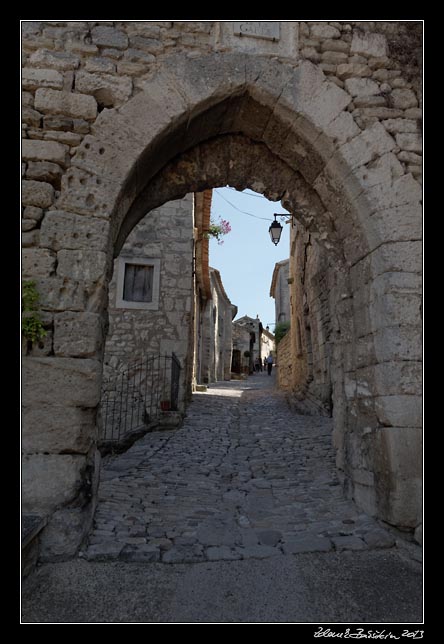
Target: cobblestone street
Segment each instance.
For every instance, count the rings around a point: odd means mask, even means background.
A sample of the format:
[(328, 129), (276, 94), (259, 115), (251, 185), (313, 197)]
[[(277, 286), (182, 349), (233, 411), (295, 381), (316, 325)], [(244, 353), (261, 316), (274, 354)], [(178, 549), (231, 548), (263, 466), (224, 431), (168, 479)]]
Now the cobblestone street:
[(421, 622), (422, 587), (419, 546), (400, 540), (344, 499), (335, 471), (330, 419), (292, 414), (282, 395), (274, 389), (274, 378), (262, 373), (241, 382), (218, 383), (205, 393), (195, 393), (182, 429), (145, 435), (124, 454), (105, 458), (93, 532), (79, 558), (41, 565), (24, 583), (22, 605), (23, 622), (182, 623), (301, 623), (326, 623)]
[(334, 450), (331, 444), (332, 420), (327, 418), (294, 414), (274, 387), (274, 374), (269, 378), (264, 371), (246, 380), (218, 383), (203, 393), (195, 393), (183, 426), (177, 431), (149, 433), (123, 454), (105, 459), (99, 491), (99, 502), (88, 547), (80, 554), (90, 560), (113, 560), (175, 563), (262, 558), (297, 553), (388, 548), (395, 545), (394, 537), (344, 497), (336, 474)]

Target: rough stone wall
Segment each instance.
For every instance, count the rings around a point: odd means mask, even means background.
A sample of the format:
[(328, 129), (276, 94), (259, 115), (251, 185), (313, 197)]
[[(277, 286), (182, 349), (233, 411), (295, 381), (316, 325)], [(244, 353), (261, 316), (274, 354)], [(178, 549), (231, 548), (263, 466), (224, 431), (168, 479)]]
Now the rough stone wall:
[(275, 356), (275, 345), (274, 336), (265, 329), (263, 329), (261, 336), (261, 342), (260, 357), (263, 364), (264, 357), (267, 357), (271, 353)]
[(332, 328), (332, 312), (338, 297), (332, 278), (333, 273), (326, 254), (316, 241), (299, 223), (292, 229), (291, 252), (291, 270), (292, 278), (288, 287), (291, 304), (291, 329), (287, 343), (292, 349), (292, 381), (291, 388), (297, 401), (305, 401), (305, 410), (331, 413), (332, 405), (332, 349), (333, 345)]
[(107, 286), (112, 260), (136, 222), (148, 211), (187, 193), (220, 185), (251, 188), (283, 202), (330, 257), (333, 287), (329, 294), (334, 343), (331, 374), (338, 462), (360, 506), (397, 525), (415, 527), (420, 520), (421, 362), (421, 140), (421, 71), (419, 65), (422, 23), (377, 22), (301, 23), (258, 24), (254, 34), (248, 24), (221, 23), (23, 22), (23, 188), (23, 277), (36, 280), (48, 337), (24, 359), (24, 507), (50, 513), (57, 509), (45, 532), (69, 528), (73, 546), (90, 513), (97, 467), (94, 420), (100, 393)]
[(290, 320), (290, 300), (288, 283), (289, 273), (289, 259), (276, 264), (273, 276), (272, 286), (270, 291), (270, 295), (275, 298), (275, 320), (276, 324)]
[(292, 373), (294, 361), (294, 358), (291, 345), (291, 334), (288, 332), (277, 345), (276, 356), (277, 378), (278, 387), (285, 391), (291, 392), (293, 389), (293, 377)]
[(223, 288), (220, 275), (217, 270), (210, 268), (211, 299), (207, 303), (202, 324), (202, 340), (203, 344), (201, 372), (202, 382), (207, 383), (230, 379), (232, 352), (232, 334), (231, 325), (233, 308)]
[[(125, 369), (127, 365), (149, 355), (170, 355), (174, 352), (181, 363), (180, 409), (183, 409), (185, 393), (189, 386), (185, 381), (188, 362), (191, 358), (190, 335), (191, 313), (193, 294), (192, 271), (193, 245), (193, 225), (192, 194), (183, 199), (168, 203), (150, 212), (134, 229), (127, 239), (118, 258), (114, 262), (114, 272), (109, 288), (109, 329), (105, 346), (104, 365), (104, 378), (107, 379)], [(117, 304), (117, 282), (120, 258), (128, 259), (135, 258), (160, 259), (160, 291), (157, 311), (129, 308)]]

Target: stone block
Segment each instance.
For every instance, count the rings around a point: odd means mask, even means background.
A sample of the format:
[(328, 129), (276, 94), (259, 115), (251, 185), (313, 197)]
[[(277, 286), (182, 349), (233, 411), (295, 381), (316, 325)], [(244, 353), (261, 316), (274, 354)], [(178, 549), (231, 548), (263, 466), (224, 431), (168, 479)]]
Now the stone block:
[(40, 69), (24, 68), (22, 71), (22, 87), (26, 90), (35, 90), (39, 88), (63, 89), (63, 76), (58, 71), (51, 69)]
[(22, 462), (22, 511), (27, 512), (48, 512), (61, 505), (71, 502), (77, 495), (82, 482), (84, 468), (86, 464), (86, 457), (77, 455), (43, 454), (34, 454), (28, 456), (24, 456)]
[(329, 136), (333, 137), (338, 145), (341, 145), (359, 135), (360, 130), (353, 117), (350, 113), (343, 111), (336, 118), (325, 127), (325, 133)]
[(327, 24), (315, 23), (309, 23), (310, 31), (311, 38), (320, 39), (331, 39), (340, 38), (341, 32), (337, 28)]
[[(39, 245), (39, 241), (40, 231), (38, 230), (34, 230), (22, 233), (22, 247), (24, 248), (35, 247)], [(33, 223), (36, 224), (36, 222)], [(28, 220), (31, 221), (33, 220)]]
[(52, 203), (54, 199), (54, 187), (48, 183), (39, 181), (29, 180), (24, 180), (22, 183), (22, 205), (27, 206), (32, 206), (42, 208), (48, 208)]
[(401, 150), (422, 154), (422, 148), (423, 150), (422, 142), (422, 138), (420, 134), (416, 133), (400, 133), (395, 136), (397, 143)]
[(59, 210), (48, 211), (41, 226), (40, 235), (41, 246), (57, 251), (64, 249), (78, 250), (87, 248), (90, 250), (94, 249), (106, 252), (109, 246), (109, 222), (104, 220), (75, 214)]
[(116, 63), (113, 62), (106, 58), (90, 58), (86, 60), (85, 67), (85, 71), (93, 73), (97, 72), (102, 73), (114, 73), (116, 70)]
[(95, 416), (94, 410), (77, 407), (60, 406), (48, 404), (39, 404), (37, 402), (30, 407), (24, 407), (22, 414), (22, 451), (29, 454), (36, 453), (73, 453), (86, 454), (89, 450), (96, 437)]
[(390, 152), (369, 163), (355, 170), (354, 175), (365, 189), (370, 188), (379, 184), (385, 184), (389, 181), (400, 178), (404, 173), (403, 167), (394, 153)]
[(358, 381), (372, 381), (374, 392), (381, 395), (421, 395), (422, 391), (422, 363), (418, 361), (389, 361), (356, 370), (356, 377)]
[(35, 96), (35, 109), (46, 114), (61, 114), (65, 116), (76, 118), (81, 118), (90, 121), (95, 120), (97, 113), (97, 104), (95, 98), (91, 96), (83, 94), (49, 89), (37, 89)]
[[(365, 198), (371, 203), (372, 211), (385, 210), (412, 204), (414, 208), (422, 200), (422, 190), (421, 186), (410, 173), (390, 182), (377, 184), (367, 188), (365, 194)], [(398, 210), (401, 226), (402, 224), (402, 210)]]
[(92, 42), (96, 45), (102, 47), (107, 47), (122, 50), (126, 49), (128, 46), (128, 38), (125, 32), (122, 31), (110, 26), (95, 26), (91, 31)]
[[(58, 142), (65, 145), (72, 147), (76, 147), (80, 144), (82, 140), (82, 136), (78, 134), (70, 132), (56, 131), (45, 131), (43, 137), (45, 140), (49, 140)], [(71, 153), (71, 151), (68, 152)]]
[(74, 54), (57, 51), (51, 51), (47, 49), (39, 49), (30, 56), (29, 63), (31, 66), (40, 67), (44, 66), (45, 67), (60, 70), (62, 71), (76, 69), (80, 63), (80, 57)]
[(379, 396), (375, 398), (375, 409), (380, 423), (385, 426), (404, 427), (420, 427), (422, 423), (422, 397), (417, 395), (404, 395), (399, 394), (388, 396)]
[(69, 162), (68, 150), (69, 150), (68, 146), (62, 144), (54, 141), (46, 141), (26, 139), (22, 141), (22, 157), (28, 161), (45, 161), (58, 164), (65, 168)]
[(90, 359), (50, 357), (38, 358), (24, 357), (22, 370), (23, 386), (22, 400), (24, 405), (28, 407), (35, 405), (50, 404), (72, 406), (70, 407), (80, 406), (86, 408), (95, 407), (100, 399), (100, 389), (102, 368), (100, 361)]
[(82, 71), (76, 74), (75, 86), (76, 90), (85, 94), (90, 94), (94, 96), (98, 102), (108, 107), (113, 107), (118, 106), (127, 101), (131, 95), (133, 86), (132, 79), (127, 76), (117, 76), (106, 74), (95, 74)]
[(384, 108), (386, 104), (386, 100), (383, 96), (373, 95), (362, 95), (354, 97), (354, 104), (357, 109), (353, 111), (353, 117), (356, 111), (362, 109), (371, 109)]
[(74, 119), (62, 116), (45, 116), (43, 119), (43, 125), (46, 130), (61, 131), (68, 131), (74, 129)]
[(411, 361), (422, 361), (422, 340), (421, 327), (413, 326), (399, 326), (399, 322), (397, 326), (380, 328), (375, 331), (373, 340), (376, 360), (381, 362), (402, 360)]
[(38, 290), (40, 294), (40, 308), (50, 311), (76, 310), (83, 311), (86, 305), (88, 291), (91, 287), (91, 284), (52, 276), (48, 278), (37, 278), (36, 282)]
[(346, 53), (333, 51), (324, 51), (321, 56), (322, 63), (334, 66), (345, 63), (348, 59), (348, 55)]
[(403, 133), (418, 133), (418, 126), (417, 121), (412, 119), (400, 118), (390, 119), (384, 120), (382, 124), (389, 132), (394, 134)]
[(352, 78), (356, 79), (360, 78), (364, 78), (372, 76), (372, 71), (369, 66), (365, 64), (353, 63), (345, 63), (337, 66), (336, 73), (339, 78), (344, 81), (349, 78)]
[(330, 51), (348, 53), (350, 48), (350, 44), (342, 40), (338, 40), (326, 39), (321, 42), (321, 51)]
[[(40, 127), (40, 123), (42, 116), (40, 113), (33, 109), (28, 106), (22, 106), (22, 123), (29, 125), (29, 126), (38, 128)], [(23, 139), (24, 142), (28, 139)]]
[(350, 50), (352, 54), (357, 54), (368, 58), (373, 57), (375, 58), (386, 57), (387, 53), (387, 43), (385, 35), (369, 32), (363, 33), (355, 30), (353, 36)]
[(408, 241), (387, 241), (381, 244), (369, 255), (372, 274), (376, 276), (386, 272), (411, 272), (422, 273), (422, 243), (420, 240), (416, 241)]
[(366, 548), (366, 545), (364, 541), (358, 537), (354, 536), (340, 536), (334, 537), (332, 539), (336, 551), (351, 550), (362, 550)]
[(103, 318), (98, 314), (86, 312), (75, 312), (68, 311), (54, 316), (54, 342), (53, 347), (55, 356), (74, 357), (91, 357), (97, 354), (102, 345), (103, 339)]
[(370, 548), (390, 548), (394, 546), (396, 542), (394, 538), (388, 531), (376, 528), (368, 532), (363, 535), (363, 539)]
[(352, 169), (364, 165), (373, 160), (377, 157), (393, 150), (396, 146), (394, 139), (389, 135), (383, 126), (379, 122), (361, 132), (358, 136), (341, 146), (339, 149), (344, 159)]
[(101, 251), (85, 250), (63, 250), (58, 251), (57, 256), (58, 263), (57, 268), (57, 276), (64, 277), (74, 280), (82, 280), (95, 282), (104, 277), (106, 273), (108, 258), (107, 254)]
[(369, 96), (373, 96), (379, 93), (379, 85), (374, 81), (368, 78), (347, 78), (344, 83), (346, 91), (354, 97)]
[(75, 556), (91, 525), (94, 506), (92, 503), (87, 503), (84, 507), (66, 508), (61, 509), (52, 514), (41, 536), (41, 543), (40, 562), (46, 562), (65, 560)]
[(381, 518), (396, 526), (416, 527), (422, 521), (422, 432), (421, 428), (404, 427), (381, 427), (375, 435), (374, 462), (374, 469), (377, 474), (377, 484), (383, 491), (383, 498), (380, 509)]
[(416, 96), (414, 92), (410, 89), (393, 89), (391, 93), (390, 99), (394, 108), (405, 110), (411, 108), (416, 108), (418, 105), (418, 101)]
[(50, 276), (55, 271), (56, 258), (55, 254), (48, 250), (44, 249), (29, 248), (22, 250), (22, 278), (33, 278)]
[(61, 167), (58, 164), (49, 162), (29, 162), (28, 165), (26, 175), (29, 179), (44, 181), (53, 184), (57, 187), (60, 183), (60, 179), (63, 172)]

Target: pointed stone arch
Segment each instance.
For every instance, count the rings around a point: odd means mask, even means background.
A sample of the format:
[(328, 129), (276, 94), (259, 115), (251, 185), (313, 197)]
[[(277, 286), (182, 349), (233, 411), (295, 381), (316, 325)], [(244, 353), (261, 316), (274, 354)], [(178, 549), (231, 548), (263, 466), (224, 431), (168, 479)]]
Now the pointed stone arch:
[[(248, 186), (282, 202), (335, 258), (339, 289), (344, 289), (336, 314), (339, 319), (348, 309), (347, 325), (340, 319), (335, 365), (342, 370), (335, 387), (336, 441), (339, 462), (357, 502), (368, 511), (396, 525), (414, 527), (420, 522), (419, 398), (403, 385), (408, 379), (404, 363), (418, 360), (418, 312), (405, 295), (415, 289), (421, 268), (420, 187), (410, 174), (406, 174), (395, 155), (396, 143), (379, 122), (361, 131), (347, 108), (353, 97), (326, 78), (320, 69), (306, 60), (297, 65), (246, 54), (212, 53), (202, 57), (165, 56), (158, 68), (139, 82), (139, 93), (117, 109), (103, 109), (74, 155), (62, 181), (61, 195), (43, 220), (40, 236), (41, 255), (48, 251), (56, 256), (50, 271), (39, 279), (41, 288), (59, 313), (55, 332), (53, 357), (27, 359), (24, 371), (26, 396), (51, 410), (62, 427), (55, 442), (49, 435), (26, 460), (24, 505), (54, 512), (53, 526), (63, 525), (68, 514), (78, 526), (76, 539), (90, 520), (93, 472), (97, 470), (94, 413), (100, 397), (100, 377), (108, 283), (113, 259), (129, 232), (149, 210), (189, 192), (226, 184), (241, 188)], [(82, 351), (73, 342), (63, 351), (56, 351), (64, 332), (81, 323), (83, 335)], [(43, 422), (37, 406), (28, 422)], [(361, 416), (373, 420), (366, 426)]]

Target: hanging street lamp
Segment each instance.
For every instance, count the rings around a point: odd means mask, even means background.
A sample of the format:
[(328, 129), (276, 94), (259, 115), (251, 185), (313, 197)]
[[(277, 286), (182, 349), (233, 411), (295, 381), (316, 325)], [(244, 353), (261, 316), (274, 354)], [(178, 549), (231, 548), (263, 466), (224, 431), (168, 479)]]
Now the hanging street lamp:
[(272, 223), (269, 228), (269, 232), (271, 240), (274, 245), (276, 245), (279, 243), (281, 235), (283, 228), (283, 226), (276, 220), (277, 214), (274, 214), (275, 219)]

